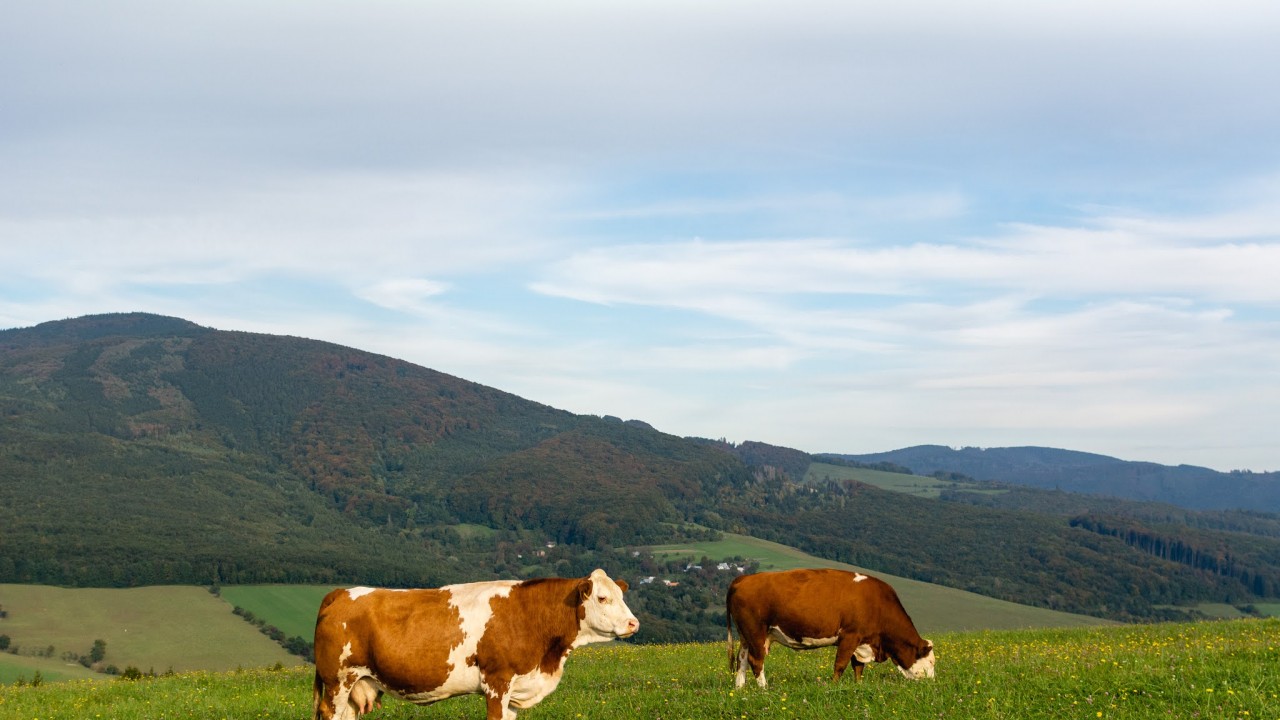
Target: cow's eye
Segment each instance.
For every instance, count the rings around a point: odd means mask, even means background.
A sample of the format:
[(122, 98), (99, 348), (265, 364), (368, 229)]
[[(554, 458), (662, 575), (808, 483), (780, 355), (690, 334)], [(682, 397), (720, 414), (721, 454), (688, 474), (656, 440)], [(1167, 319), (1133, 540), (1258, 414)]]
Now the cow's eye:
[(606, 604), (610, 601), (609, 600), (608, 596), (607, 596), (602, 595), (597, 597), (598, 602), (603, 603), (601, 604)]

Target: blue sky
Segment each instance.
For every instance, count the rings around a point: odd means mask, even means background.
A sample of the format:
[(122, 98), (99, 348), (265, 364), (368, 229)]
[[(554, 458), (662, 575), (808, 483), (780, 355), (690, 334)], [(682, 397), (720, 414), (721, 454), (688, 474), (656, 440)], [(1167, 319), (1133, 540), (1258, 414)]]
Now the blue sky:
[(1271, 0), (1072, 2), (542, 2), (122, 2), (25, 2), (6, 8), (0, 44), (0, 328), (96, 313), (149, 310), (214, 327), (317, 338), (391, 355), (574, 412), (642, 419), (671, 434), (771, 442), (813, 452), (875, 452), (923, 443), (987, 447), (1046, 445), (1164, 463), (1280, 470), (1280, 92), (1280, 6)]

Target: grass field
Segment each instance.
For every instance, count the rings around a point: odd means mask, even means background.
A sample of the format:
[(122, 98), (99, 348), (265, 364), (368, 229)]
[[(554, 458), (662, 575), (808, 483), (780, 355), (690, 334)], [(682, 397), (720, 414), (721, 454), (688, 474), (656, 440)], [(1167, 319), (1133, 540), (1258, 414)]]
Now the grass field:
[(888, 490), (929, 498), (937, 498), (943, 489), (961, 489), (973, 492), (995, 494), (1007, 492), (1001, 489), (993, 489), (985, 485), (944, 481), (933, 477), (902, 474), (862, 468), (855, 468), (816, 462), (811, 464), (804, 478), (805, 482), (813, 483), (826, 479), (836, 480), (851, 479)]
[[(128, 589), (69, 589), (46, 586), (0, 584), (0, 601), (9, 615), (0, 622), (0, 634), (9, 635), (19, 654), (0, 654), (0, 680), (11, 682), (22, 675), (30, 679), (37, 668), (47, 680), (55, 680), (54, 672), (71, 677), (82, 677), (84, 669), (61, 661), (63, 653), (87, 654), (97, 639), (106, 641), (106, 662), (122, 669), (131, 665), (147, 671), (219, 670), (296, 664), (302, 662), (231, 612), (230, 606), (204, 589), (191, 586), (163, 586)], [(51, 657), (31, 657), (36, 652), (45, 652), (52, 646)]]
[[(1107, 718), (1123, 720), (1154, 718), (1280, 718), (1280, 619), (1137, 626), (961, 633), (936, 636), (938, 679), (909, 682), (886, 664), (870, 665), (863, 681), (830, 682), (831, 648), (800, 653), (777, 648), (765, 664), (770, 687), (733, 689), (723, 643), (649, 646), (620, 643), (587, 647), (574, 652), (559, 689), (541, 704), (520, 714), (523, 719), (621, 720), (782, 718), (824, 720), (835, 718)], [(0, 717), (27, 720), (79, 720), (86, 718), (157, 720), (164, 718), (294, 720), (310, 716), (311, 672), (303, 669), (188, 674), (137, 681), (84, 681), (32, 687), (0, 687)], [(483, 700), (478, 696), (466, 696), (421, 708), (390, 698), (369, 720), (483, 718)]]
[(704, 556), (714, 559), (741, 557), (760, 561), (762, 570), (779, 570), (806, 567), (829, 567), (857, 571), (877, 576), (893, 586), (921, 633), (950, 632), (969, 630), (1094, 626), (1114, 624), (1106, 620), (1011, 603), (964, 591), (880, 573), (846, 564), (814, 557), (791, 547), (746, 536), (726, 533), (721, 541), (655, 546), (649, 549), (657, 555), (698, 559)]
[(77, 663), (69, 663), (57, 657), (47, 658), (15, 655), (5, 652), (0, 654), (0, 685), (11, 684), (21, 681), (26, 682), (34, 680), (37, 671), (44, 682), (60, 682), (80, 679), (101, 678), (102, 675), (82, 666)]
[(225, 586), (220, 589), (223, 599), (232, 605), (251, 611), (255, 616), (280, 629), (288, 637), (298, 636), (310, 641), (314, 634), (317, 611), (321, 600), (334, 586), (294, 585), (258, 585), (254, 586)]

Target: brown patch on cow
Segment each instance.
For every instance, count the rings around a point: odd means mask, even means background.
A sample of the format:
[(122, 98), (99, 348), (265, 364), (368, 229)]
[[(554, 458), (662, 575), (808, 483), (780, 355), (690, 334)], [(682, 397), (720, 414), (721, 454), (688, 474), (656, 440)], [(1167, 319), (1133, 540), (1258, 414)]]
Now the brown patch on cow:
[(477, 649), (478, 656), (490, 659), (488, 667), (482, 665), (481, 669), (488, 677), (500, 665), (510, 666), (510, 674), (525, 674), (536, 668), (547, 674), (555, 673), (577, 637), (580, 621), (585, 616), (584, 593), (591, 592), (591, 581), (581, 579), (541, 578), (524, 582), (513, 587), (507, 597), (495, 597), (490, 600), (493, 616)]
[[(386, 687), (402, 695), (426, 692), (443, 685), (453, 667), (448, 661), (450, 651), (464, 641), (458, 610), (450, 605), (451, 594), (445, 589), (395, 591), (377, 590), (352, 600), (347, 590), (332, 591), (322, 603), (317, 622), (315, 645), (316, 666), (331, 694), (336, 693), (341, 669), (355, 667), (377, 668), (378, 680)], [(394, 634), (379, 632), (379, 627), (389, 624), (401, 630)], [(350, 654), (340, 661), (349, 642)]]

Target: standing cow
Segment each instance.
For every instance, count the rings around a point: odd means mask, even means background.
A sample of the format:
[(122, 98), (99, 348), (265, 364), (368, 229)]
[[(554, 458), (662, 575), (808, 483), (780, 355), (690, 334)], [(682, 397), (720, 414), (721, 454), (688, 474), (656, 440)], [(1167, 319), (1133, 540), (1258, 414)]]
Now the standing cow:
[[(731, 670), (736, 670), (735, 687), (743, 687), (748, 662), (760, 688), (767, 686), (763, 665), (772, 641), (798, 651), (836, 645), (834, 680), (839, 680), (852, 659), (855, 678), (860, 680), (864, 665), (891, 658), (904, 676), (910, 679), (934, 677), (934, 656), (932, 643), (920, 637), (892, 587), (880, 580), (863, 574), (831, 569), (804, 569), (791, 571), (756, 573), (735, 578), (727, 593), (728, 652)], [(733, 627), (737, 627), (742, 647), (735, 657)]]
[(514, 720), (514, 708), (531, 708), (557, 687), (570, 650), (579, 646), (633, 635), (640, 625), (624, 601), (625, 581), (615, 581), (599, 568), (583, 579), (546, 578), (523, 581), (498, 581), (453, 585), (435, 589), (401, 590), (362, 588), (332, 590), (321, 603), (316, 625), (314, 703), (316, 720), (351, 720), (372, 709), (383, 690), (415, 704), (428, 704), (461, 694), (482, 693), (486, 696), (488, 720)]

